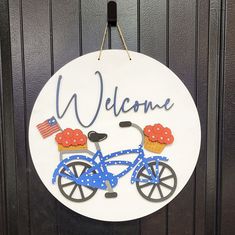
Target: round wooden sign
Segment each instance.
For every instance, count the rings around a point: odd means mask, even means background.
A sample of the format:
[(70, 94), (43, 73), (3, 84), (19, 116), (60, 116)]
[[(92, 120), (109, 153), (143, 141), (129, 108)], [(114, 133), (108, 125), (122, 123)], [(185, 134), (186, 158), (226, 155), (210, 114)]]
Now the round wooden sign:
[(29, 130), (29, 142), (32, 159), (38, 175), (51, 194), (67, 207), (82, 215), (99, 220), (110, 221), (124, 221), (139, 218), (150, 214), (158, 210), (167, 204), (183, 189), (193, 172), (198, 158), (201, 137), (199, 116), (193, 100), (188, 90), (176, 75), (161, 63), (145, 55), (130, 51), (131, 61), (124, 50), (104, 50), (100, 61), (97, 52), (91, 53), (80, 57), (70, 62), (57, 71), (45, 85), (35, 103), (31, 116)]

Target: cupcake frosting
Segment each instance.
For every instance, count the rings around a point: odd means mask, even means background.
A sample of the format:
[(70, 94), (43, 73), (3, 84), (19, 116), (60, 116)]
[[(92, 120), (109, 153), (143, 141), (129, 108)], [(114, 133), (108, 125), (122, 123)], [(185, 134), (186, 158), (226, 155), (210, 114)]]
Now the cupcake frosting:
[(168, 127), (164, 127), (159, 123), (157, 124), (151, 125), (147, 125), (144, 129), (144, 135), (148, 137), (148, 139), (152, 142), (158, 142), (162, 144), (172, 144), (174, 140), (174, 138), (172, 134), (170, 129)]
[(81, 146), (86, 144), (87, 143), (87, 139), (86, 135), (84, 135), (82, 131), (78, 129), (76, 129), (74, 130), (70, 128), (66, 128), (65, 130), (61, 132), (56, 135), (55, 139), (57, 143), (62, 145), (63, 147), (78, 146), (80, 145)]

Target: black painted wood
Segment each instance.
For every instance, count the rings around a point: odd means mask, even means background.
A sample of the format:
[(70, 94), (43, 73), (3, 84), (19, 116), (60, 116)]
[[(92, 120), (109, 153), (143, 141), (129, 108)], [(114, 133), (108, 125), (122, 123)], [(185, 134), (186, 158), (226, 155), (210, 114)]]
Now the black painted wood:
[(210, 3), (209, 33), (209, 42), (208, 69), (208, 115), (207, 138), (207, 174), (206, 197), (206, 233), (211, 234), (216, 234), (218, 230), (216, 225), (217, 213), (216, 197), (217, 191), (217, 172), (216, 170), (218, 161), (219, 141), (219, 131), (218, 127), (219, 115), (219, 98), (220, 96), (219, 91), (220, 65), (221, 61), (220, 54), (220, 49), (221, 31), (222, 29), (220, 24), (221, 20), (221, 1), (217, 0), (212, 0)]
[(201, 148), (198, 163), (196, 167), (195, 174), (195, 192), (194, 199), (195, 197), (194, 210), (194, 234), (201, 235), (205, 234), (206, 229), (205, 218), (206, 192), (206, 172), (207, 150), (207, 112), (208, 106), (206, 101), (207, 97), (208, 82), (207, 78), (208, 70), (207, 64), (208, 58), (208, 28), (209, 20), (208, 16), (209, 8), (209, 1), (199, 0), (197, 3), (197, 23), (196, 28), (197, 35), (196, 44), (197, 50), (195, 55), (196, 57), (196, 75), (197, 79), (196, 84), (196, 100), (195, 100), (198, 110), (200, 118), (202, 131), (201, 136)]
[[(117, 1), (118, 19), (129, 49), (141, 52), (157, 59), (171, 68), (183, 81), (191, 93), (198, 108), (202, 129), (202, 144), (198, 163), (195, 172), (182, 192), (166, 207), (142, 219), (121, 223), (110, 223), (93, 220), (77, 214), (66, 208), (54, 199), (40, 181), (34, 168), (29, 153), (27, 140), (28, 124), (32, 107), (39, 92), (51, 75), (67, 62), (79, 56), (99, 49), (107, 18), (106, 9), (108, 0), (3, 0), (0, 1), (1, 61), (2, 75), (0, 79), (1, 96), (0, 143), (0, 234), (62, 234), (130, 234), (157, 234), (161, 235), (170, 234), (233, 234), (235, 230), (233, 220), (235, 213), (233, 194), (234, 164), (233, 156), (234, 150), (234, 107), (231, 103), (234, 97), (234, 60), (234, 18), (235, 6), (233, 0), (212, 0), (208, 1), (198, 0), (165, 0), (153, 1), (137, 0)], [(112, 28), (104, 48), (123, 48), (116, 28)], [(12, 138), (16, 140), (12, 149)]]
[(14, 99), (14, 110), (15, 134), (15, 138), (17, 153), (17, 168), (16, 172), (17, 176), (17, 191), (18, 213), (18, 230), (19, 234), (26, 234), (26, 235), (30, 233), (30, 222), (29, 205), (28, 182), (29, 179), (28, 174), (29, 173), (27, 165), (28, 160), (30, 157), (26, 151), (27, 147), (26, 111), (25, 102), (25, 81), (24, 58), (24, 52), (23, 29), (22, 24), (23, 18), (22, 5), (20, 1), (16, 0), (9, 0), (10, 21), (11, 39), (11, 44), (12, 58), (12, 72)]
[(235, 94), (234, 90), (235, 84), (235, 70), (234, 66), (235, 60), (235, 43), (234, 39), (235, 31), (234, 27), (235, 21), (235, 1), (229, 0), (226, 5), (223, 5), (225, 12), (225, 22), (226, 31), (224, 43), (224, 73), (222, 77), (224, 80), (221, 84), (222, 92), (220, 113), (224, 114), (220, 119), (221, 126), (220, 141), (221, 150), (220, 155), (222, 171), (221, 174), (221, 189), (220, 206), (220, 220), (218, 221), (220, 226), (220, 234), (223, 235), (230, 234), (234, 233), (235, 229), (234, 217), (235, 211), (234, 194), (235, 196), (235, 170), (234, 172), (235, 161), (234, 157), (235, 149), (234, 141), (235, 137), (235, 105), (233, 101), (235, 98)]
[(3, 184), (1, 182), (1, 189), (5, 189), (3, 190), (1, 198), (3, 204), (4, 202), (2, 213), (5, 213), (5, 224), (2, 232), (6, 231), (6, 234), (17, 234), (17, 223), (14, 222), (17, 221), (17, 189), (16, 166), (16, 154), (14, 132), (14, 120), (13, 99), (12, 85), (13, 87), (12, 77), (11, 52), (10, 43), (10, 37), (9, 8), (9, 4), (7, 0), (2, 0), (4, 1), (0, 1), (0, 19), (1, 53), (1, 71), (2, 73), (1, 80), (1, 136), (2, 151), (1, 152), (1, 163), (3, 163), (1, 170), (4, 169), (4, 175), (1, 181)]
[[(5, 203), (6, 205), (5, 196), (5, 181), (4, 168), (3, 149), (3, 133), (2, 128), (3, 122), (2, 120), (3, 116), (2, 101), (2, 97), (0, 96), (0, 137), (0, 234), (6, 235), (6, 212)], [(1, 55), (0, 57), (0, 80), (1, 82), (2, 80), (2, 70)], [(2, 92), (2, 83), (0, 82), (0, 89)], [(0, 45), (0, 56), (1, 54), (1, 43)]]
[[(196, 98), (196, 56), (195, 58), (196, 52), (196, 14), (197, 6), (195, 0), (191, 1), (183, 0), (176, 0), (174, 1), (170, 1), (169, 8), (169, 68), (171, 69), (179, 76), (190, 92), (195, 102)], [(194, 214), (195, 174), (193, 174), (187, 184), (179, 195), (169, 204), (168, 217), (168, 234), (194, 234)], [(184, 223), (182, 223), (182, 211), (184, 216)]]
[[(26, 0), (28, 1), (22, 1), (22, 11), (23, 13), (22, 18), (24, 53), (24, 68), (25, 90), (25, 107), (26, 111), (25, 115), (26, 125), (26, 139), (27, 137), (29, 119), (33, 105), (40, 91), (51, 75), (51, 65), (52, 59), (51, 55), (50, 20), (50, 2), (48, 1)], [(58, 233), (58, 228), (56, 207), (57, 203), (55, 199), (47, 190), (39, 178), (34, 168), (31, 158), (27, 158), (28, 180), (28, 195), (30, 230), (30, 234), (35, 235), (44, 233), (53, 235)], [(28, 148), (27, 147), (27, 153), (30, 157)]]

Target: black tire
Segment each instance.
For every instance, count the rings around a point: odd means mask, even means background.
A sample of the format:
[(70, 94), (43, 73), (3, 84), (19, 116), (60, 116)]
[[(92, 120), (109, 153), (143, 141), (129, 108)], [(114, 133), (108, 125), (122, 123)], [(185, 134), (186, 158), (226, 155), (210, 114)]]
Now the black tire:
[[(175, 191), (175, 190), (177, 186), (177, 179), (176, 175), (174, 171), (170, 166), (165, 163), (161, 162), (159, 162), (159, 183), (142, 183), (137, 181), (136, 184), (137, 189), (140, 195), (147, 200), (153, 202), (161, 202), (171, 197)], [(149, 176), (145, 166), (143, 166), (139, 171), (137, 175), (137, 179), (150, 179), (150, 176)], [(154, 175), (156, 175), (154, 168), (156, 164), (155, 160), (154, 162), (149, 162), (148, 164), (150, 168)], [(164, 171), (169, 172), (171, 172), (166, 176), (164, 176)], [(157, 190), (157, 196), (154, 197), (154, 191)], [(165, 188), (165, 192), (163, 194), (162, 188)], [(163, 182), (168, 180), (169, 181), (170, 180), (171, 181), (167, 183)]]
[[(97, 190), (98, 189), (87, 186), (79, 185), (75, 183), (77, 182), (72, 181), (68, 182), (70, 180), (67, 179), (66, 178), (59, 175), (58, 178), (58, 186), (60, 191), (64, 197), (71, 201), (76, 202), (83, 202), (88, 200), (94, 196)], [(67, 165), (68, 168), (73, 172), (76, 177), (78, 177), (85, 172), (92, 166), (84, 162), (75, 161), (68, 164)], [(60, 173), (66, 174), (69, 175), (66, 173), (66, 169), (63, 168)], [(75, 194), (78, 196), (74, 197), (73, 196), (76, 190), (80, 190), (78, 191), (80, 192)], [(85, 188), (88, 189), (89, 193), (84, 193), (85, 189), (84, 191)], [(80, 168), (81, 173), (78, 176), (78, 168)], [(70, 186), (70, 189), (66, 191), (66, 187), (68, 189)], [(62, 182), (65, 181), (68, 183), (66, 183)], [(92, 173), (96, 173), (95, 171)]]

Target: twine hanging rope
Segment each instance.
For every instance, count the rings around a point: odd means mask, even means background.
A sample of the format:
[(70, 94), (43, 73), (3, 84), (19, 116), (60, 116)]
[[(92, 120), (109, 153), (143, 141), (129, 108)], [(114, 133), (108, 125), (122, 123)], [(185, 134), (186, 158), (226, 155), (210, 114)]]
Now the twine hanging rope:
[[(129, 60), (131, 60), (130, 54), (128, 49), (123, 35), (120, 27), (117, 21), (117, 27), (122, 43), (127, 53)], [(98, 59), (99, 60), (101, 59), (101, 55), (103, 50), (104, 43), (107, 35), (108, 24), (106, 24), (105, 30), (103, 36), (101, 45)]]

